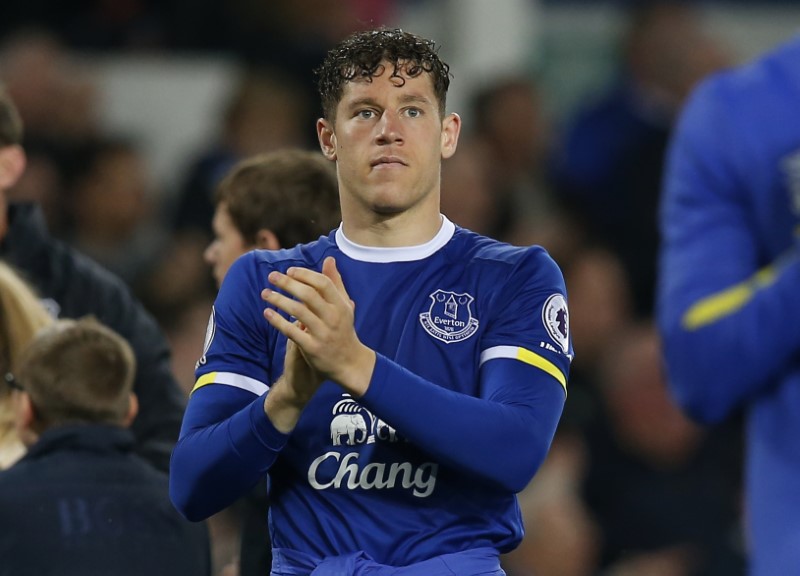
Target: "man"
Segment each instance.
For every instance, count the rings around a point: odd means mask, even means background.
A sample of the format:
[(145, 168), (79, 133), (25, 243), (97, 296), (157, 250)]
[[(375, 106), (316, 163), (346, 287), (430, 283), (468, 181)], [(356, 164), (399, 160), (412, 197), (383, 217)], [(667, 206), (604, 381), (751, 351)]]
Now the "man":
[(171, 370), (168, 344), (156, 321), (131, 294), (129, 288), (119, 279), (88, 258), (48, 234), (41, 209), (33, 204), (9, 202), (8, 193), (25, 171), (26, 157), (22, 147), (23, 126), (14, 104), (5, 90), (0, 87), (0, 257), (21, 272), (57, 317), (75, 318), (91, 314), (126, 338), (134, 349), (139, 367), (134, 384), (141, 408), (131, 428), (137, 439), (137, 450), (156, 466), (164, 471), (168, 470), (170, 453), (178, 434), (185, 401), (181, 390)]
[[(214, 194), (215, 209), (212, 224), (214, 239), (203, 254), (219, 287), (235, 259), (247, 252), (257, 248), (275, 250), (314, 240), (336, 228), (341, 221), (336, 174), (333, 164), (320, 153), (298, 149), (284, 149), (253, 156), (237, 163), (218, 185)], [(267, 516), (268, 502), (265, 483), (260, 483), (248, 497), (242, 510), (243, 520), (239, 568), (241, 576), (269, 574), (271, 562)]]
[(171, 465), (171, 497), (184, 516), (197, 521), (226, 506), (269, 473), (273, 574), (431, 574), (446, 570), (462, 575), (503, 574), (498, 555), (517, 547), (523, 532), (515, 494), (527, 485), (547, 453), (563, 407), (571, 349), (564, 284), (560, 270), (541, 247), (514, 248), (457, 227), (439, 214), (440, 162), (455, 152), (461, 125), (458, 115), (445, 113), (450, 68), (439, 59), (433, 42), (399, 30), (378, 29), (354, 34), (332, 50), (318, 72), (324, 115), (316, 124), (322, 153), (337, 164), (343, 224), (326, 238), (288, 250), (249, 252), (231, 267), (213, 308), (206, 345)]
[(338, 225), (341, 219), (335, 170), (331, 162), (319, 153), (298, 149), (283, 149), (251, 157), (236, 164), (217, 186), (214, 197), (215, 208), (212, 224), (214, 239), (203, 254), (211, 269), (218, 286), (235, 260), (244, 253), (257, 248), (274, 250), (312, 241), (328, 233)]
[(800, 289), (800, 131), (797, 108), (800, 97), (800, 37), (795, 37), (770, 53), (742, 67), (714, 75), (695, 89), (684, 109), (669, 152), (661, 218), (663, 240), (658, 307), (658, 317), (664, 344), (670, 386), (684, 410), (701, 422), (714, 423), (743, 412), (746, 430), (745, 514), (752, 576), (800, 573), (800, 445), (796, 442), (800, 428)]
[(189, 523), (178, 515), (168, 499), (168, 478), (133, 453), (134, 437), (127, 428), (139, 409), (132, 385), (136, 365), (132, 350), (123, 338), (93, 319), (63, 320), (41, 330), (24, 352), (17, 375), (5, 374), (3, 385), (14, 386), (19, 434), (28, 444), (28, 453), (0, 476), (0, 574), (9, 576), (110, 574), (121, 575), (163, 574), (192, 576), (210, 574), (210, 550), (206, 525)]

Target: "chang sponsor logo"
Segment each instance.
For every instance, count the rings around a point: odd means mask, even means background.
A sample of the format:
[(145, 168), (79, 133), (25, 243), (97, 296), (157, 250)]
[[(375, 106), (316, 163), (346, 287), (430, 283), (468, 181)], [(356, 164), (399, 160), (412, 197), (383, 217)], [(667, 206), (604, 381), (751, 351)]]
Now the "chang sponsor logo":
[(331, 411), (330, 434), (331, 445), (339, 450), (331, 450), (314, 459), (308, 469), (307, 478), (310, 486), (317, 490), (338, 489), (350, 489), (377, 490), (398, 488), (410, 490), (415, 497), (424, 498), (430, 496), (435, 488), (438, 464), (429, 461), (418, 465), (407, 462), (386, 462), (364, 461), (365, 456), (359, 451), (341, 452), (342, 448), (353, 447), (357, 449), (365, 445), (381, 442), (394, 443), (404, 441), (397, 433), (395, 429), (358, 404), (349, 394), (343, 394), (342, 399), (335, 403)]
[[(331, 451), (320, 456), (313, 461), (308, 471), (308, 480), (310, 485), (317, 490), (323, 490), (331, 488), (364, 489), (362, 490), (402, 488), (411, 490), (414, 496), (424, 498), (431, 495), (435, 487), (438, 464), (427, 462), (415, 467), (409, 462), (371, 462), (361, 465), (359, 461), (360, 456), (359, 452), (350, 452), (343, 455), (339, 452)], [(335, 464), (333, 474), (321, 472), (321, 468), (327, 464)]]

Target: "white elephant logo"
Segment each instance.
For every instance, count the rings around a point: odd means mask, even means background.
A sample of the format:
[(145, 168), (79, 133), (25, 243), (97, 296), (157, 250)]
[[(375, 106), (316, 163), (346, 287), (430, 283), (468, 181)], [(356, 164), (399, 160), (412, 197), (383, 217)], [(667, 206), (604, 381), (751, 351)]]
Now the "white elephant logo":
[(352, 414), (345, 413), (336, 415), (332, 420), (330, 428), (331, 432), (331, 438), (334, 446), (342, 446), (342, 437), (346, 437), (346, 444), (352, 446), (358, 443), (362, 443), (367, 439), (368, 431), (366, 422), (363, 416), (359, 413)]

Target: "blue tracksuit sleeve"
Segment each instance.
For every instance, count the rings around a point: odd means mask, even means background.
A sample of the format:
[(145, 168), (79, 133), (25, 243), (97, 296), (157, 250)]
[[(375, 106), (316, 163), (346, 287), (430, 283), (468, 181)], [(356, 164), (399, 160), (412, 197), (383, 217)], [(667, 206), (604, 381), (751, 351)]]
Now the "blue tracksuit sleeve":
[[(660, 219), (662, 236), (657, 313), (665, 348), (669, 382), (680, 404), (694, 417), (705, 422), (718, 421), (746, 401), (775, 385), (775, 378), (800, 354), (800, 297), (800, 261), (796, 248), (777, 257), (770, 255), (770, 247), (753, 241), (766, 200), (749, 188), (757, 185), (764, 189), (776, 186), (767, 179), (777, 160), (766, 157), (764, 127), (748, 107), (760, 100), (726, 82), (725, 77), (715, 77), (696, 90), (683, 112), (668, 154)], [(788, 217), (789, 209), (785, 204), (762, 220)], [(763, 176), (753, 164), (764, 166)], [(786, 238), (775, 241), (787, 245)]]

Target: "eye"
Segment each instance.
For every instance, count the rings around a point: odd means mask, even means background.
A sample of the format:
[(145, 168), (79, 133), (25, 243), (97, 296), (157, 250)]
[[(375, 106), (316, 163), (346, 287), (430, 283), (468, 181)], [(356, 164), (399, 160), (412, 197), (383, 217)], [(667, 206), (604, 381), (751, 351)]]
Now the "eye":
[(363, 109), (356, 112), (356, 116), (363, 119), (369, 119), (373, 118), (375, 114), (373, 110), (367, 109)]
[(416, 118), (422, 116), (423, 113), (421, 109), (417, 108), (408, 108), (406, 111), (406, 115), (412, 118)]

